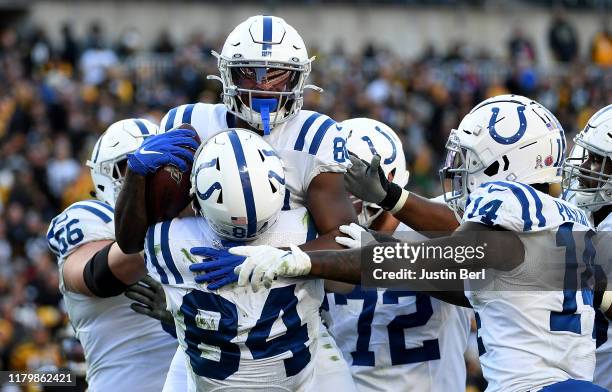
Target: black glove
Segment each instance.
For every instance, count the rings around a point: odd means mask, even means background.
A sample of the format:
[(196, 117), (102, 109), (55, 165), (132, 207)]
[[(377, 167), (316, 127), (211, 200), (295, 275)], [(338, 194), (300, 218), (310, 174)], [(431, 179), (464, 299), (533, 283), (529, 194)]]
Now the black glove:
[(352, 165), (347, 171), (344, 176), (345, 187), (350, 193), (359, 199), (368, 202), (376, 203), (385, 210), (390, 210), (394, 208), (402, 195), (402, 188), (398, 185), (388, 180), (380, 164), (381, 157), (378, 154), (373, 157), (370, 164), (349, 152)]
[(130, 305), (131, 309), (136, 312), (158, 320), (170, 326), (174, 326), (174, 320), (172, 314), (166, 310), (166, 300), (162, 285), (148, 275), (137, 283), (128, 287), (125, 292), (125, 296), (137, 302)]

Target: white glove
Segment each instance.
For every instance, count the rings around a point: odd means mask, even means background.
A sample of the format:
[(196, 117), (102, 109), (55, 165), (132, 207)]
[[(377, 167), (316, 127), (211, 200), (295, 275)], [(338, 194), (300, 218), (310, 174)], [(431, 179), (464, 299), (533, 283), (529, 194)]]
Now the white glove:
[(263, 286), (268, 289), (271, 287), (273, 280), (277, 277), (295, 277), (308, 275), (311, 268), (311, 264), (309, 256), (295, 245), (290, 246), (291, 251), (283, 250), (266, 245), (260, 246), (242, 246), (230, 248), (229, 252), (235, 255), (246, 256), (246, 260), (240, 265), (236, 267), (234, 271), (238, 278), (238, 286), (246, 286), (250, 280), (253, 292), (257, 292)]
[(359, 248), (362, 247), (361, 237), (363, 232), (367, 232), (364, 228), (360, 226), (355, 223), (351, 223), (350, 225), (343, 225), (338, 228), (343, 233), (348, 235), (350, 237), (339, 236), (335, 237), (335, 241), (339, 244), (351, 249)]

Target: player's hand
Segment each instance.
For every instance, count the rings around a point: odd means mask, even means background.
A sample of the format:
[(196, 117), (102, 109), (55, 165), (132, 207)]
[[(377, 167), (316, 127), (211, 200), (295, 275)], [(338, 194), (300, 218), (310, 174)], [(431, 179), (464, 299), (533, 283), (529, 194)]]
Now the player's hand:
[(169, 325), (174, 325), (174, 320), (172, 314), (166, 310), (166, 298), (161, 284), (148, 275), (137, 283), (128, 287), (124, 294), (129, 298), (137, 302), (130, 305), (131, 309), (136, 312), (158, 320)]
[(344, 175), (344, 181), (346, 189), (353, 195), (363, 201), (375, 203), (386, 210), (391, 210), (395, 208), (402, 195), (403, 189), (398, 185), (388, 180), (380, 164), (381, 157), (375, 154), (369, 164), (355, 155), (349, 152), (352, 165)]
[(260, 246), (242, 246), (231, 248), (229, 252), (237, 256), (246, 256), (246, 260), (235, 268), (235, 272), (238, 276), (238, 286), (246, 286), (250, 280), (252, 291), (257, 292), (263, 286), (268, 289), (271, 287), (273, 280), (277, 277), (296, 277), (308, 275), (311, 268), (311, 264), (309, 256), (295, 245), (290, 246), (291, 251), (283, 250), (266, 245)]
[(344, 175), (344, 181), (346, 189), (353, 195), (363, 201), (375, 203), (380, 203), (386, 197), (389, 183), (380, 165), (381, 156), (375, 154), (370, 164), (359, 158), (355, 154), (349, 153), (352, 165)]
[(349, 236), (348, 237), (342, 236), (335, 237), (335, 241), (339, 244), (351, 249), (358, 248), (362, 246), (361, 239), (362, 233), (367, 232), (363, 227), (355, 223), (350, 223), (350, 225), (342, 225), (339, 227), (339, 231)]
[(131, 171), (143, 176), (154, 172), (161, 167), (167, 165), (173, 165), (183, 172), (188, 169), (188, 165), (192, 164), (194, 155), (194, 151), (198, 148), (198, 144), (194, 138), (196, 134), (194, 131), (187, 129), (177, 129), (161, 134), (149, 137), (142, 144), (136, 151), (127, 155), (128, 162), (128, 166)]
[(238, 280), (238, 276), (234, 273), (234, 269), (245, 261), (246, 257), (242, 256), (237, 256), (230, 253), (225, 249), (217, 249), (209, 247), (195, 247), (190, 249), (190, 253), (196, 256), (207, 258), (201, 262), (189, 265), (189, 270), (195, 273), (195, 281), (200, 284), (209, 283), (207, 288), (211, 290), (216, 290), (226, 285), (232, 284)]

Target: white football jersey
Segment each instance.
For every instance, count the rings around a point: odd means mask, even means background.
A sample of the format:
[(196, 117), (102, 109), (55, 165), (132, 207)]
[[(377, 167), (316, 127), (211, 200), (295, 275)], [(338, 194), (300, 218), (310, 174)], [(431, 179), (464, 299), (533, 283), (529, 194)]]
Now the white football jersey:
[[(525, 234), (520, 237), (525, 247), (525, 258), (523, 263), (509, 272), (487, 270), (487, 281), (466, 281), (466, 295), (474, 308), (478, 330), (478, 346), (483, 374), (488, 382), (487, 391), (531, 391), (569, 379), (592, 381), (595, 359), (593, 292), (589, 290), (573, 290), (542, 291), (541, 277), (549, 274), (547, 260), (568, 260), (566, 271), (553, 270), (559, 274), (559, 282), (577, 279), (576, 271), (569, 268), (575, 265), (569, 261), (573, 258), (580, 263), (594, 249), (591, 238), (594, 234), (593, 227), (584, 212), (564, 201), (538, 191), (529, 185), (507, 181), (498, 181), (485, 184), (471, 194), (465, 209), (463, 220)], [(575, 240), (579, 232), (582, 239), (580, 244)], [(495, 274), (492, 280), (488, 274)]]
[[(216, 236), (203, 217), (190, 217), (159, 223), (149, 228), (145, 245), (147, 267), (151, 275), (163, 284), (169, 308), (175, 319), (179, 343), (187, 355), (190, 376), (198, 390), (212, 390), (218, 388), (265, 388), (269, 390), (304, 390), (313, 378), (313, 361), (317, 353), (317, 338), (320, 326), (319, 308), (324, 296), (322, 281), (317, 279), (306, 280), (284, 279), (276, 280), (270, 289), (253, 292), (250, 287), (227, 286), (211, 292), (205, 285), (197, 284), (188, 266), (201, 260), (189, 254), (190, 248), (205, 246), (219, 249), (228, 244)], [(316, 237), (316, 231), (305, 207), (281, 212), (276, 224), (249, 245), (287, 246), (292, 243), (301, 244)]]
[[(328, 116), (315, 112), (302, 109), (294, 118), (271, 129), (270, 134), (263, 137), (276, 151), (283, 162), (286, 181), (286, 189), (284, 210), (305, 205), (305, 199), (308, 188), (312, 179), (322, 172), (345, 172), (350, 165), (346, 148), (347, 131)], [(222, 104), (214, 104), (197, 103), (182, 105), (172, 109), (165, 115), (160, 124), (160, 130), (169, 130), (184, 123), (189, 123), (195, 128), (202, 143), (221, 131), (234, 127), (234, 124), (228, 124), (228, 120), (233, 123), (234, 116), (228, 113), (226, 107)]]
[(129, 306), (132, 301), (123, 295), (107, 298), (91, 297), (65, 290), (62, 270), (67, 257), (80, 246), (89, 242), (115, 239), (113, 207), (96, 199), (74, 203), (52, 220), (47, 234), (48, 246), (57, 257), (60, 274), (60, 290), (63, 295), (70, 321), (84, 349), (87, 365), (87, 380), (90, 391), (162, 390), (165, 376), (177, 346), (177, 340), (162, 329), (162, 324), (158, 321), (134, 312)]
[[(601, 310), (597, 309), (595, 319), (595, 329), (594, 333), (596, 340), (596, 366), (594, 378), (594, 382), (599, 385), (608, 389), (612, 389), (612, 324), (606, 317)], [(605, 243), (604, 246), (609, 246), (606, 240), (612, 231), (612, 214), (610, 214), (597, 226), (597, 230), (606, 233), (602, 239)], [(599, 253), (600, 243), (596, 243), (596, 247)]]
[[(323, 315), (330, 332), (338, 344), (350, 368), (359, 391), (416, 391), (465, 392), (466, 372), (464, 354), (467, 348), (472, 310), (452, 305), (418, 292), (380, 289), (367, 289), (357, 286), (350, 294), (327, 293)], [(395, 232), (409, 231), (413, 230), (402, 223)]]

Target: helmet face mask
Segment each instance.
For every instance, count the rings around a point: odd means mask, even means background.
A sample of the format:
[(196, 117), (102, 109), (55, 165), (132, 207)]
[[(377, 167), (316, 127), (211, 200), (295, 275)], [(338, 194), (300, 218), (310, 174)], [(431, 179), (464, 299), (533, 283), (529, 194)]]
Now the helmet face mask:
[(568, 191), (572, 193), (578, 207), (591, 211), (596, 211), (605, 205), (612, 204), (612, 157), (607, 153), (596, 146), (585, 141), (578, 135), (575, 141), (575, 145), (570, 156), (566, 160), (563, 167), (563, 175), (562, 186), (566, 195)]
[(607, 205), (612, 205), (612, 105), (608, 105), (595, 113), (588, 121), (586, 126), (574, 139), (575, 144), (570, 155), (563, 164), (563, 175), (562, 186), (564, 199), (574, 199), (577, 206), (590, 211), (596, 211)]
[(469, 195), (469, 191), (468, 184), (473, 184), (474, 180), (470, 178), (470, 174), (474, 174), (481, 170), (484, 166), (477, 154), (468, 148), (461, 145), (457, 130), (452, 130), (446, 145), (447, 153), (444, 166), (440, 171), (440, 178), (443, 190), (445, 201), (456, 214), (462, 215), (464, 210), (465, 204)]

